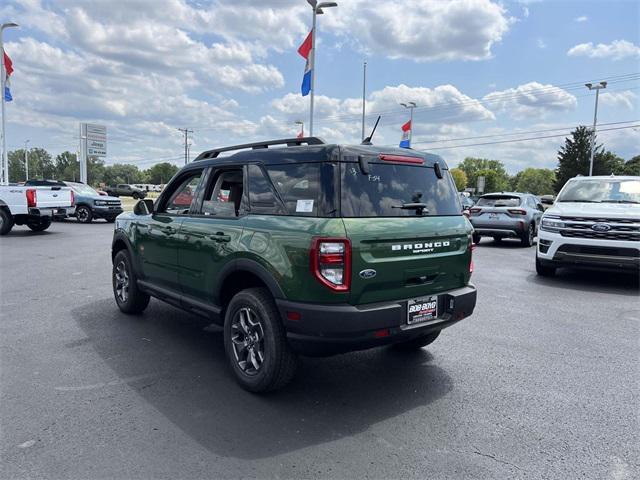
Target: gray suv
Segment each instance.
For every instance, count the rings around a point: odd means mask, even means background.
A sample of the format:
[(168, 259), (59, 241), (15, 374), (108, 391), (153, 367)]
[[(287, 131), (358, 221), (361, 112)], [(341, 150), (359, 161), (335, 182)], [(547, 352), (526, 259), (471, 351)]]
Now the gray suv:
[(480, 197), (477, 202), (470, 210), (470, 220), (474, 228), (473, 241), (478, 244), (482, 236), (491, 236), (496, 242), (506, 238), (517, 238), (521, 240), (523, 246), (529, 247), (533, 244), (544, 208), (538, 198), (531, 194), (510, 192), (489, 193)]

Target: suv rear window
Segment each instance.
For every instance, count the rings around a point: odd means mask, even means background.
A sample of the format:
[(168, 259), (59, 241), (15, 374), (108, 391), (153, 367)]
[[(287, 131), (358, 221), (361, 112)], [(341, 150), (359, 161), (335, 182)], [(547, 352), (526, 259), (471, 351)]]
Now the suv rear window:
[(520, 206), (521, 202), (521, 198), (512, 196), (488, 196), (484, 197), (481, 197), (476, 204), (476, 206), (501, 207), (515, 207)]
[(374, 163), (369, 162), (369, 175), (363, 174), (358, 163), (341, 163), (341, 211), (343, 217), (393, 217), (416, 216), (416, 210), (406, 210), (398, 208), (407, 203), (423, 203), (427, 205), (423, 215), (433, 216), (450, 215), (461, 215), (461, 209), (456, 188), (447, 170), (443, 170), (444, 177), (439, 180), (432, 168), (422, 166)]

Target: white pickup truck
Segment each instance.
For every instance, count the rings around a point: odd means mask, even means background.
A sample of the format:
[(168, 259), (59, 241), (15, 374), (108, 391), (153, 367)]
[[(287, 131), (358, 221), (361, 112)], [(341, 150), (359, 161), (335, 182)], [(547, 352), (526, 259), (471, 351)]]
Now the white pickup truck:
[(536, 268), (538, 274), (544, 276), (554, 275), (558, 267), (581, 267), (640, 273), (640, 176), (593, 176), (591, 177), (576, 177), (568, 181), (560, 192), (553, 206), (546, 210), (539, 226)]
[(43, 231), (49, 228), (54, 217), (64, 218), (74, 212), (74, 194), (70, 188), (58, 186), (38, 186), (0, 185), (0, 235), (5, 235), (10, 232), (14, 225), (26, 225), (33, 231)]

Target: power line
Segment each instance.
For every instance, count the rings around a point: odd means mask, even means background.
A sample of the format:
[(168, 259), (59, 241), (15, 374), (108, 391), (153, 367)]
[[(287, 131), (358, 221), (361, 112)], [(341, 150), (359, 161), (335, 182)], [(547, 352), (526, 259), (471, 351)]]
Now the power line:
[(184, 133), (184, 162), (186, 166), (188, 164), (189, 156), (189, 148), (188, 137), (189, 133), (194, 133), (192, 132), (194, 131), (187, 128), (183, 128), (185, 129), (178, 128), (178, 130)]
[[(498, 144), (513, 143), (528, 141), (561, 137), (565, 137), (572, 132), (565, 132), (567, 133), (533, 137), (518, 139), (487, 142), (478, 143), (461, 145), (457, 145), (441, 147), (428, 148), (429, 151), (436, 150), (445, 150), (449, 149), (470, 147), (492, 145)], [(635, 125), (632, 125), (619, 127), (615, 127), (599, 130), (599, 133), (616, 130), (620, 130), (638, 127), (640, 127), (640, 123)]]

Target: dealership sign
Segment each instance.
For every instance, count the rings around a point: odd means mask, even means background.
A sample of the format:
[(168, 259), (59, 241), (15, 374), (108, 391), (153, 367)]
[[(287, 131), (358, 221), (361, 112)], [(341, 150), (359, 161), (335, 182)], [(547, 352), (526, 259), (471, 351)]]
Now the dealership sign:
[(86, 154), (89, 156), (107, 156), (107, 137), (106, 126), (93, 124), (88, 124), (82, 123), (83, 135), (86, 139)]

